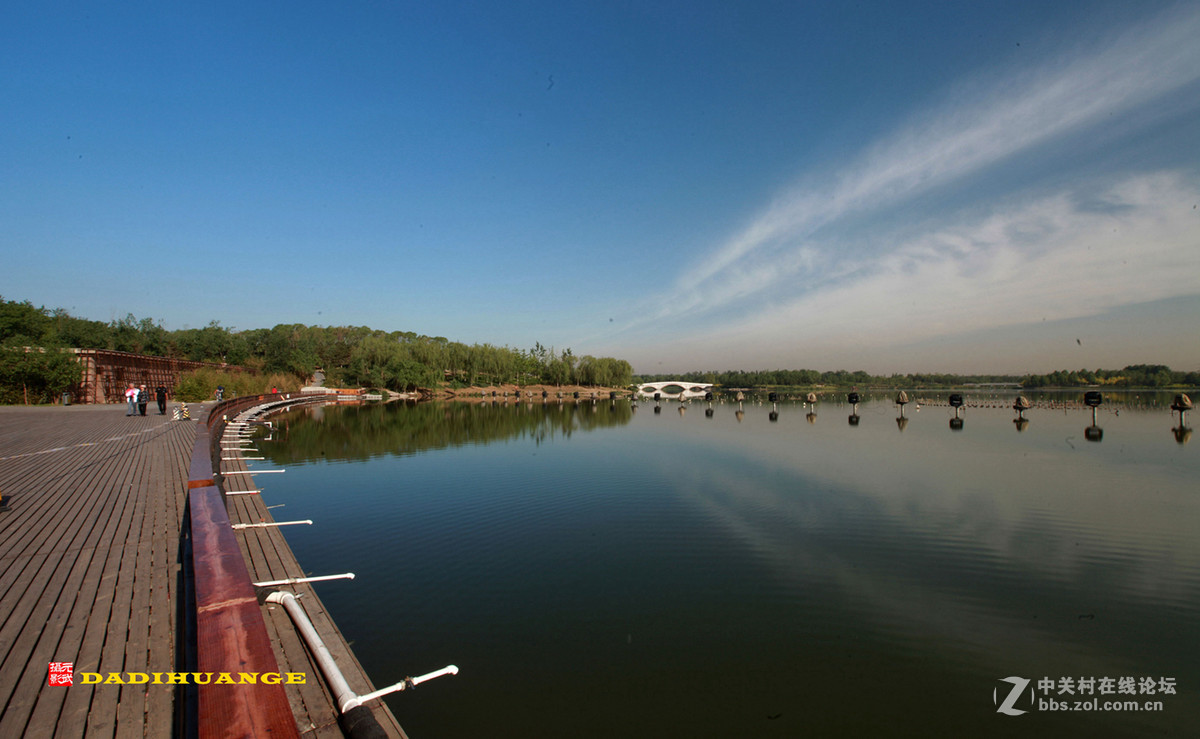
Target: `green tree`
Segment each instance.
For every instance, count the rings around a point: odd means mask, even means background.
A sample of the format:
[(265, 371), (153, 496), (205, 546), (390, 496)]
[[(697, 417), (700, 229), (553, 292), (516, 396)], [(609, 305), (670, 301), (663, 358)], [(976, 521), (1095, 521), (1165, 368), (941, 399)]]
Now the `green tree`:
[(0, 344), (15, 346), (38, 346), (42, 344), (51, 326), (51, 322), (44, 308), (36, 308), (28, 301), (20, 302), (0, 300)]
[(57, 402), (61, 396), (80, 381), (82, 368), (71, 353), (59, 350), (26, 349), (22, 347), (1, 347), (0, 352), (0, 404), (39, 404)]

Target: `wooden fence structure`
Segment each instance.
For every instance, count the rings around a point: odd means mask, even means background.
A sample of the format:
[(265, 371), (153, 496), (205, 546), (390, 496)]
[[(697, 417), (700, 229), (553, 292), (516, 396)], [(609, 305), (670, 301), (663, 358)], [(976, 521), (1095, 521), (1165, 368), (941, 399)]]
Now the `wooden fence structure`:
[(71, 402), (79, 404), (119, 403), (124, 401), (124, 393), (129, 384), (146, 386), (151, 389), (161, 386), (173, 391), (182, 373), (201, 368), (209, 368), (232, 371), (251, 371), (239, 366), (194, 361), (108, 350), (90, 349), (71, 349), (82, 366), (83, 372), (81, 381), (70, 393)]

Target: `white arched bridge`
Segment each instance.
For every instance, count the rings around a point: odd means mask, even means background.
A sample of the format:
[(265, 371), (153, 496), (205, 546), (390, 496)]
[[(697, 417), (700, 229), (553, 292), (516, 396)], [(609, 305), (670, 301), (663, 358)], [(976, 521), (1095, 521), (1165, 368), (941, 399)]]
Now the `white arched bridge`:
[(702, 398), (708, 393), (713, 392), (714, 385), (710, 383), (696, 383), (679, 380), (674, 381), (654, 382), (640, 384), (637, 388), (637, 394), (642, 396), (653, 397), (656, 393), (665, 398), (676, 398), (681, 399)]

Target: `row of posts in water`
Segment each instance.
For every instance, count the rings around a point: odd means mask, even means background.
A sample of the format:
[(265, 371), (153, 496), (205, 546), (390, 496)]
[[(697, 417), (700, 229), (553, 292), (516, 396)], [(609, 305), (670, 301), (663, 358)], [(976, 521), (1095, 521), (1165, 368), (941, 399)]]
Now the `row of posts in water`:
[[(1193, 402), (1187, 394), (1177, 394), (1170, 408), (1173, 413), (1178, 413), (1180, 418), (1179, 426), (1172, 429), (1178, 443), (1186, 443), (1190, 438), (1192, 430), (1186, 426), (1186, 415), (1193, 407)], [(1097, 424), (1097, 411), (1104, 401), (1102, 393), (1098, 391), (1089, 391), (1084, 394), (1083, 404), (1092, 410), (1092, 424), (1084, 430), (1085, 438), (1091, 441), (1102, 441), (1103, 429)], [(966, 403), (963, 394), (953, 393), (948, 396), (948, 405), (954, 409), (956, 415), (948, 421), (951, 430), (960, 431), (964, 429), (964, 420), (961, 414)], [(1018, 415), (1013, 422), (1018, 431), (1022, 431), (1030, 424), (1024, 413), (1036, 407), (1024, 396), (1017, 396), (1012, 407)], [(909, 421), (905, 416), (905, 408), (911, 401), (906, 391), (900, 391), (894, 401), (900, 409), (900, 416), (895, 420), (902, 432)], [(864, 400), (858, 391), (847, 393), (847, 401), (853, 408), (847, 422), (852, 426), (857, 426), (861, 420), (858, 414), (858, 405)], [(812, 408), (805, 416), (811, 424), (816, 420), (815, 408), (819, 398), (816, 393), (807, 393), (804, 406)], [(772, 405), (768, 420), (778, 422), (778, 392), (768, 392), (768, 400)], [(739, 391), (734, 395), (739, 407), (735, 414), (739, 421), (744, 417), (743, 403), (745, 399), (743, 392)], [(711, 392), (706, 392), (702, 399), (710, 405), (705, 410), (706, 417), (712, 417), (715, 412), (711, 405), (715, 395)], [(657, 392), (652, 395), (655, 402), (654, 413), (661, 413), (662, 394)], [(591, 392), (588, 397), (594, 405), (601, 398), (599, 393)], [(583, 399), (579, 391), (574, 391), (571, 398), (578, 404)], [(685, 412), (687, 398), (680, 396), (680, 414)], [(609, 394), (610, 401), (615, 401), (620, 394), (612, 390)], [(541, 396), (544, 403), (549, 401), (549, 393), (543, 389)], [(515, 392), (516, 403), (520, 403), (522, 397), (520, 391)], [(564, 394), (558, 391), (557, 398), (560, 404), (564, 399)], [(527, 392), (527, 398), (531, 400), (536, 396), (531, 392)], [(497, 391), (492, 391), (492, 398), (499, 397)], [(509, 392), (503, 392), (503, 396), (506, 403)], [(637, 408), (635, 395), (633, 409)]]
[[(1177, 394), (1170, 407), (1173, 413), (1179, 413), (1179, 426), (1172, 429), (1178, 443), (1189, 442), (1192, 431), (1186, 424), (1186, 415), (1193, 407), (1193, 402), (1187, 394)], [(1098, 442), (1103, 439), (1103, 429), (1097, 424), (1097, 411), (1104, 401), (1103, 395), (1098, 391), (1089, 391), (1084, 394), (1083, 404), (1092, 410), (1092, 424), (1084, 430), (1086, 440)], [(950, 429), (960, 432), (965, 427), (962, 412), (965, 402), (963, 394), (953, 393), (948, 396), (948, 405), (954, 409), (955, 417), (949, 420)], [(1013, 422), (1018, 431), (1023, 431), (1030, 423), (1024, 414), (1035, 406), (1025, 397), (1017, 396), (1012, 407), (1018, 415)], [(894, 401), (901, 410), (896, 422), (902, 432), (909, 421), (904, 414), (906, 406), (911, 402), (907, 392), (900, 390)], [(859, 392), (849, 392), (846, 400), (853, 408), (848, 420), (850, 426), (859, 426), (858, 406), (863, 400)], [(805, 399), (805, 406), (812, 409), (805, 415), (810, 424), (816, 421), (815, 407), (819, 399), (815, 393), (809, 393)], [(778, 393), (770, 392), (767, 399), (773, 406), (768, 416), (770, 421), (775, 422), (779, 419), (778, 404)], [(744, 415), (743, 402), (745, 398), (740, 390), (735, 397), (739, 407), (735, 413), (740, 421)], [(707, 418), (715, 415), (711, 405), (713, 395), (710, 391), (703, 398), (711, 404), (705, 411)], [(653, 396), (656, 402), (655, 413), (661, 412), (660, 393)], [(681, 398), (680, 414), (686, 412)]]

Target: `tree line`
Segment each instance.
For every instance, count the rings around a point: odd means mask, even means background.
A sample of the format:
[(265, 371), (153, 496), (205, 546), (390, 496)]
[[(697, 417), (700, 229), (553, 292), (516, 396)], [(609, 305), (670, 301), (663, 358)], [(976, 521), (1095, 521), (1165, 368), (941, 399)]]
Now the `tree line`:
[(1200, 372), (1185, 372), (1172, 370), (1164, 365), (1137, 364), (1127, 366), (1119, 370), (1060, 370), (1044, 375), (1028, 375), (1023, 377), (1021, 381), (1023, 387), (1035, 388), (1040, 387), (1074, 387), (1100, 385), (1119, 387), (1159, 388), (1178, 387), (1200, 387)]
[(823, 372), (809, 369), (789, 370), (765, 370), (693, 371), (680, 374), (636, 375), (635, 382), (650, 382), (676, 380), (713, 384), (728, 388), (799, 387), (827, 386), (838, 387), (914, 388), (929, 387), (959, 387), (968, 385), (1003, 384), (1019, 385), (1026, 388), (1059, 387), (1078, 387), (1100, 385), (1116, 387), (1200, 387), (1200, 372), (1177, 372), (1164, 365), (1128, 365), (1120, 370), (1062, 370), (1043, 375), (1030, 374), (1024, 375), (921, 373), (873, 375), (863, 371), (836, 370)]
[[(472, 345), (405, 331), (386, 332), (362, 326), (319, 327), (300, 324), (281, 324), (269, 329), (232, 330), (215, 321), (199, 329), (168, 330), (157, 322), (132, 316), (107, 322), (77, 318), (61, 308), (51, 309), (0, 298), (0, 346), (10, 349), (0, 353), (0, 386), (11, 389), (10, 379), (18, 382), (51, 370), (47, 362), (66, 369), (69, 358), (53, 350), (65, 348), (102, 349), (173, 358), (243, 366), (266, 374), (284, 373), (303, 381), (321, 368), (329, 386), (369, 387), (400, 391), (438, 387), (445, 382), (457, 387), (479, 384), (571, 384), (621, 387), (632, 382), (632, 368), (627, 361), (613, 358), (574, 355), (571, 349), (556, 350), (538, 344), (528, 350), (482, 344)], [(0, 388), (0, 402), (24, 402), (7, 392)], [(39, 351), (27, 352), (24, 347), (36, 347)], [(50, 396), (31, 402), (49, 402)]]

